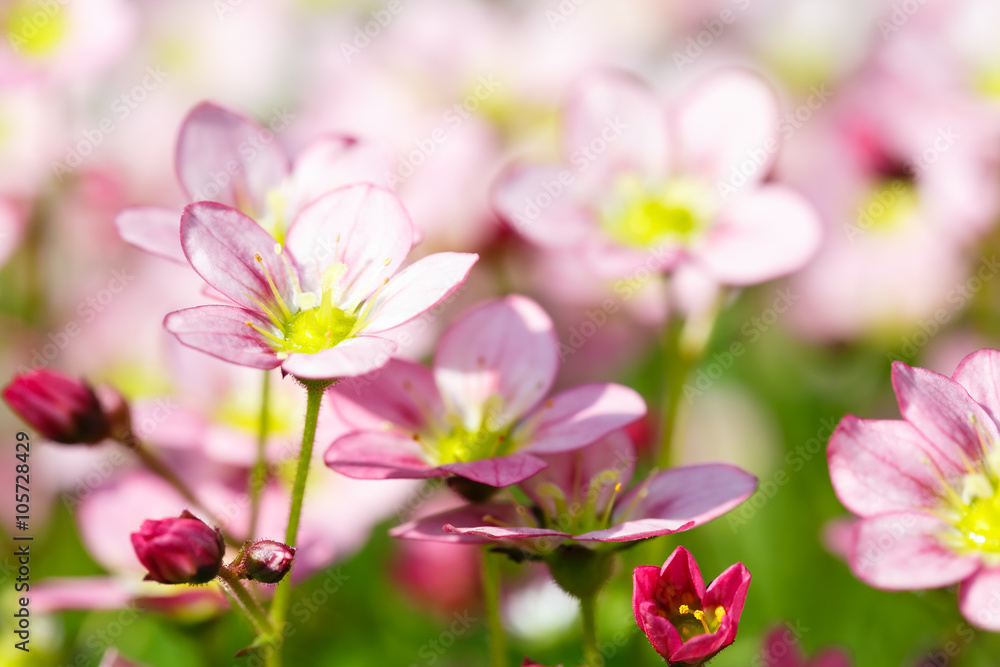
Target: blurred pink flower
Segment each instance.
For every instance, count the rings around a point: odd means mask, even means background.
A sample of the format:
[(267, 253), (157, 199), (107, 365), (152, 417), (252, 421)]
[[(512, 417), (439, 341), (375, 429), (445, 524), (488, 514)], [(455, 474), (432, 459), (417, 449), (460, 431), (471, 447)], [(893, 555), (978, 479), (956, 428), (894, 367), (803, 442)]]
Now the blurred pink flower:
[(898, 362), (893, 365), (892, 379), (903, 420), (865, 420), (847, 414), (832, 435), (828, 448), (829, 473), (838, 497), (848, 509), (863, 518), (856, 527), (850, 555), (850, 568), (859, 579), (874, 587), (889, 590), (918, 590), (959, 584), (959, 606), (962, 613), (974, 626), (1000, 632), (1000, 618), (995, 604), (1000, 595), (1000, 452), (996, 447), (1000, 439), (1000, 350), (981, 350), (966, 357), (951, 378)]
[(602, 275), (619, 276), (642, 269), (669, 272), (685, 269), (707, 274), (716, 284), (753, 285), (793, 272), (803, 266), (818, 248), (820, 227), (816, 215), (804, 199), (784, 186), (764, 182), (778, 149), (778, 107), (774, 95), (760, 79), (743, 71), (729, 71), (709, 77), (667, 111), (647, 86), (623, 73), (604, 71), (583, 79), (564, 114), (564, 165), (519, 167), (506, 175), (496, 189), (493, 203), (502, 216), (528, 239), (543, 246), (572, 250)]
[(633, 574), (633, 609), (636, 621), (658, 654), (672, 665), (701, 665), (734, 641), (752, 575), (741, 562), (730, 566), (706, 590), (698, 565), (689, 551), (683, 547), (678, 547), (660, 568), (649, 566), (636, 567)]
[(789, 628), (779, 627), (772, 631), (766, 636), (760, 654), (762, 662), (756, 663), (763, 667), (851, 667), (852, 663), (849, 657), (842, 651), (838, 649), (827, 649), (818, 654), (811, 659), (807, 659), (803, 654), (798, 642), (797, 637)]
[(370, 185), (352, 185), (328, 193), (302, 210), (288, 230), (287, 249), (254, 221), (232, 207), (205, 201), (186, 207), (181, 227), (182, 245), (190, 263), (209, 285), (233, 301), (237, 306), (209, 305), (172, 312), (165, 320), (165, 327), (186, 345), (233, 363), (265, 369), (281, 366), (283, 372), (305, 379), (329, 379), (361, 375), (385, 365), (398, 346), (378, 334), (410, 321), (446, 297), (462, 283), (478, 257), (474, 254), (437, 253), (399, 270), (413, 244), (413, 227), (397, 198), (389, 192)]
[(632, 480), (636, 458), (634, 449), (628, 437), (618, 432), (582, 449), (539, 457), (548, 465), (545, 469), (519, 484), (520, 488), (534, 503), (536, 510), (513, 503), (497, 502), (469, 505), (407, 523), (391, 530), (390, 534), (400, 538), (488, 544), (497, 540), (509, 540), (518, 547), (546, 552), (566, 540), (585, 542), (627, 542), (688, 530), (728, 512), (751, 496), (756, 487), (756, 478), (738, 468), (720, 463), (680, 467), (653, 474), (626, 491)]
[[(349, 184), (377, 181), (388, 163), (375, 148), (347, 136), (328, 135), (313, 142), (297, 156), (293, 166), (274, 137), (290, 119), (275, 117), (266, 128), (250, 118), (205, 101), (190, 111), (180, 129), (176, 149), (176, 173), (190, 202), (213, 201), (234, 208), (253, 219), (279, 242), (283, 242), (289, 225), (304, 207), (330, 190)], [(123, 210), (116, 218), (116, 224), (123, 239), (143, 250), (182, 263), (187, 262), (180, 243), (180, 212), (158, 207), (136, 207)]]
[(377, 373), (331, 388), (334, 404), (345, 420), (354, 423), (358, 429), (335, 440), (325, 455), (326, 465), (348, 476), (370, 479), (437, 477), (455, 475), (498, 488), (520, 482), (547, 466), (539, 455), (577, 449), (644, 416), (646, 407), (641, 397), (630, 388), (611, 383), (580, 385), (545, 399), (555, 379), (559, 363), (557, 343), (549, 316), (532, 300), (515, 295), (482, 303), (461, 315), (438, 340), (433, 371), (415, 363), (395, 359)]

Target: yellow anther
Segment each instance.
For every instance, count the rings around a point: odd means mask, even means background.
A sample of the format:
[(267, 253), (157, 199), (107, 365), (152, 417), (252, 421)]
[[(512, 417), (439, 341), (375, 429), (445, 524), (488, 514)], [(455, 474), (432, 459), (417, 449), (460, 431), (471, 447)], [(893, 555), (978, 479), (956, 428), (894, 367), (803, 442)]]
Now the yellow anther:
[(690, 608), (687, 604), (683, 604), (678, 607), (678, 612), (683, 615), (690, 613)]

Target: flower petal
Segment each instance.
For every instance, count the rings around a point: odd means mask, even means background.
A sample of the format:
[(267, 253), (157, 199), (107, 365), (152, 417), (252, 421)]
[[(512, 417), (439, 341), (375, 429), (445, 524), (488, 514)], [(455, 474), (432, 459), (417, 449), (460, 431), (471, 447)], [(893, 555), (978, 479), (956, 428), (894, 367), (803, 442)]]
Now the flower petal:
[(582, 541), (603, 541), (616, 542), (629, 541), (687, 530), (716, 518), (733, 509), (752, 495), (757, 485), (756, 478), (738, 467), (722, 464), (704, 464), (678, 467), (660, 472), (634, 487), (616, 502), (613, 516), (616, 524), (607, 529), (590, 532), (575, 538)]
[(347, 422), (353, 424), (371, 424), (382, 422), (386, 428), (399, 427), (412, 431), (421, 431), (430, 423), (438, 423), (443, 419), (444, 407), (431, 371), (421, 364), (392, 358), (384, 367), (367, 374), (348, 378), (335, 384), (329, 391), (332, 405)]
[(952, 467), (909, 422), (898, 420), (864, 420), (848, 414), (839, 424), (830, 439), (827, 450), (830, 475), (837, 496), (847, 509), (864, 518), (887, 512), (915, 509), (928, 509), (939, 505), (944, 491), (941, 481), (942, 472), (948, 477), (965, 469)]
[(578, 386), (559, 393), (537, 408), (533, 414), (526, 416), (513, 435), (517, 441), (527, 437), (528, 443), (523, 451), (539, 454), (569, 451), (585, 446), (643, 417), (646, 413), (646, 404), (637, 392), (625, 386), (611, 383), (603, 384), (594, 383)]
[(653, 566), (639, 566), (633, 570), (633, 613), (637, 624), (647, 637), (654, 649), (664, 658), (670, 655), (682, 645), (682, 641), (675, 627), (665, 618), (659, 614), (659, 607), (657, 599), (659, 592), (658, 586), (661, 568)]
[(390, 170), (391, 161), (371, 144), (348, 136), (327, 136), (310, 143), (296, 158), (286, 193), (286, 215), (293, 220), (303, 208), (331, 190), (351, 184), (378, 182), (386, 171)]
[(261, 266), (265, 268), (273, 281), (281, 298), (290, 309), (294, 303), (294, 280), (298, 274), (291, 256), (278, 254), (276, 240), (250, 218), (233, 208), (212, 202), (201, 202), (185, 207), (181, 220), (181, 243), (189, 263), (208, 284), (242, 307), (256, 311), (261, 311), (259, 301), (277, 314), (281, 312), (276, 297)]
[(984, 349), (972, 353), (963, 359), (953, 375), (953, 379), (965, 388), (969, 395), (989, 413), (995, 423), (1000, 423), (1000, 350)]
[(570, 170), (562, 166), (517, 167), (503, 175), (491, 194), (492, 203), (499, 216), (531, 242), (548, 247), (574, 247), (593, 237), (596, 225), (592, 213), (580, 203), (579, 198), (572, 195), (575, 177)]
[[(201, 103), (188, 114), (181, 127), (176, 150), (176, 161), (179, 180), (192, 201), (211, 200), (239, 209), (251, 216), (262, 214), (266, 209), (266, 198), (269, 190), (278, 186), (288, 172), (288, 161), (276, 141), (263, 139), (270, 133), (253, 120), (211, 103)], [(253, 152), (245, 150), (251, 140), (256, 148)]]
[(325, 270), (340, 263), (346, 267), (346, 272), (338, 281), (339, 307), (349, 310), (365, 300), (399, 270), (413, 244), (414, 232), (412, 224), (399, 199), (390, 191), (368, 184), (353, 184), (331, 191), (306, 206), (291, 224), (286, 239), (287, 245), (302, 267), (305, 281), (302, 288), (308, 291), (320, 289), (319, 280)]
[(323, 457), (326, 465), (340, 474), (357, 479), (400, 479), (437, 477), (443, 475), (424, 461), (419, 445), (410, 438), (395, 433), (374, 431), (354, 431), (337, 438), (330, 446)]
[(255, 312), (231, 306), (207, 305), (173, 312), (167, 315), (164, 321), (165, 328), (173, 334), (185, 345), (230, 362), (261, 369), (272, 369), (280, 364), (278, 357), (262, 335), (247, 325), (249, 321), (266, 330), (271, 327), (269, 320)]
[[(462, 417), (463, 422), (470, 431), (478, 431), (487, 416), (494, 430), (499, 430), (528, 411), (546, 395), (554, 381), (559, 366), (558, 343), (551, 318), (533, 301), (518, 294), (488, 301), (466, 311), (456, 319), (440, 338), (434, 360), (435, 379), (447, 406)], [(500, 402), (495, 414), (485, 415), (486, 403), (491, 396), (498, 396)]]
[(735, 285), (748, 285), (764, 282), (793, 272), (801, 268), (815, 255), (821, 241), (821, 223), (814, 209), (802, 196), (782, 186), (766, 186), (734, 200), (718, 214), (718, 218), (698, 247), (693, 252), (714, 278), (724, 284)]
[(478, 254), (447, 252), (441, 252), (424, 257), (389, 279), (374, 301), (369, 322), (363, 325), (366, 332), (378, 333), (404, 324), (424, 313), (452, 294), (465, 280), (478, 258)]
[(135, 207), (123, 210), (115, 218), (115, 224), (120, 237), (128, 243), (146, 252), (183, 264), (187, 263), (180, 241), (180, 223), (181, 215), (177, 210), (155, 207)]
[(539, 458), (526, 453), (516, 453), (508, 456), (465, 462), (447, 464), (440, 466), (440, 470), (491, 486), (498, 487), (506, 487), (523, 481), (534, 475), (545, 468), (547, 464)]
[(748, 178), (752, 182), (759, 182), (768, 172), (776, 154), (777, 140), (778, 102), (775, 95), (763, 80), (749, 72), (733, 69), (706, 78), (685, 96), (677, 109), (674, 127), (680, 168), (686, 173), (699, 174), (709, 183), (728, 182), (734, 170), (758, 152), (765, 152), (765, 157)]
[(514, 505), (499, 503), (483, 503), (464, 506), (427, 517), (408, 522), (389, 531), (391, 536), (407, 539), (419, 539), (461, 543), (489, 544), (504, 538), (554, 537), (569, 538), (568, 534), (558, 531), (524, 526), (524, 517), (518, 513)]
[(941, 542), (941, 536), (953, 532), (953, 528), (941, 519), (920, 512), (895, 512), (861, 520), (857, 527), (855, 546), (850, 562), (852, 573), (868, 585), (885, 590), (907, 590), (928, 589), (951, 585), (965, 579), (979, 568), (979, 557), (971, 555), (960, 556)]
[(962, 582), (959, 591), (958, 600), (960, 611), (967, 620), (977, 627), (992, 632), (1000, 632), (1000, 567), (989, 567), (980, 570)]
[(965, 468), (967, 463), (979, 461), (984, 456), (980, 436), (988, 442), (1000, 442), (1000, 432), (984, 408), (974, 401), (959, 383), (947, 377), (926, 369), (910, 367), (901, 362), (895, 362), (892, 367), (892, 380), (901, 413), (940, 453), (958, 468)]
[(363, 375), (378, 369), (385, 365), (397, 350), (397, 345), (392, 341), (372, 336), (357, 336), (343, 341), (331, 348), (313, 354), (292, 353), (281, 365), (283, 371), (301, 379), (335, 379)]
[(597, 166), (603, 170), (628, 171), (657, 176), (664, 174), (667, 168), (669, 141), (666, 110), (654, 93), (646, 84), (624, 71), (606, 70), (586, 75), (571, 94), (565, 115), (566, 121), (563, 143), (566, 160), (576, 166), (584, 159), (587, 169)]

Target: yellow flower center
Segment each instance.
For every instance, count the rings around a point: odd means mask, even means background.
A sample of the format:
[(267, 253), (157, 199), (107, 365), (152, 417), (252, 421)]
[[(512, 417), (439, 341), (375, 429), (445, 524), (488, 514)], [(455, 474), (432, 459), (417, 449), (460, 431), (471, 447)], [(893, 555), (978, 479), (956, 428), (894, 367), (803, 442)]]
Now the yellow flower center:
[[(296, 353), (313, 354), (333, 347), (355, 334), (365, 320), (374, 300), (374, 295), (363, 312), (354, 315), (357, 305), (348, 312), (333, 305), (340, 293), (339, 283), (347, 271), (347, 267), (339, 263), (327, 268), (322, 276), (319, 300), (314, 292), (302, 292), (289, 265), (288, 270), (296, 289), (295, 303), (290, 306), (283, 298), (261, 257), (257, 254), (255, 258), (260, 265), (270, 288), (273, 301), (269, 304), (254, 298), (250, 297), (262, 312), (270, 319), (272, 326), (270, 330), (247, 320), (246, 325), (264, 336), (280, 356)], [(275, 253), (282, 255), (282, 244), (276, 244)]]
[(857, 224), (861, 229), (885, 232), (895, 231), (903, 227), (906, 221), (918, 209), (918, 198), (915, 185), (912, 181), (904, 179), (883, 180), (873, 188), (864, 202), (857, 210)]
[(955, 525), (966, 541), (970, 549), (995, 554), (1000, 554), (1000, 493), (995, 492), (991, 498), (975, 498), (966, 509), (965, 513)]
[(35, 58), (47, 56), (56, 50), (67, 33), (68, 22), (63, 7), (57, 3), (44, 3), (28, 0), (16, 4), (7, 12), (3, 22), (8, 41), (16, 52)]
[(651, 189), (635, 176), (622, 178), (616, 189), (616, 195), (602, 213), (602, 224), (611, 237), (623, 244), (636, 247), (648, 247), (671, 241), (682, 244), (688, 244), (704, 229), (709, 215), (710, 203), (705, 190), (690, 181), (674, 180), (659, 188)]
[(696, 636), (715, 633), (719, 629), (722, 620), (726, 613), (725, 609), (721, 606), (716, 607), (708, 613), (701, 609), (687, 604), (679, 604), (676, 613), (670, 615), (668, 619), (678, 631), (683, 643)]

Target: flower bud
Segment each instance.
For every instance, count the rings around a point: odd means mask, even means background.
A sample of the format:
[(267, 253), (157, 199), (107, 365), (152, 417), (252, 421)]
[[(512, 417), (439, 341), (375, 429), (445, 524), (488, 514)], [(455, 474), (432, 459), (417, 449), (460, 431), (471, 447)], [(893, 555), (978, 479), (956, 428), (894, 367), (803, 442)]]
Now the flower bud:
[(180, 517), (160, 520), (145, 520), (137, 533), (131, 533), (131, 540), (138, 559), (148, 570), (147, 580), (168, 584), (195, 583), (207, 583), (217, 576), (221, 568), (225, 549), (224, 539), (218, 529), (212, 528), (189, 512), (185, 510)]
[(271, 584), (279, 582), (290, 570), (296, 549), (279, 542), (268, 540), (260, 540), (250, 545), (245, 551), (236, 570), (240, 577), (263, 583)]
[(3, 397), (15, 413), (47, 439), (64, 444), (86, 443), (93, 444), (113, 435), (112, 431), (124, 421), (127, 429), (128, 408), (123, 399), (112, 388), (103, 388), (100, 397), (87, 382), (45, 369), (37, 369), (15, 377), (3, 390)]

